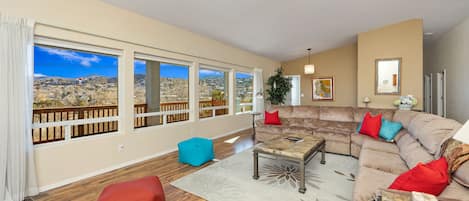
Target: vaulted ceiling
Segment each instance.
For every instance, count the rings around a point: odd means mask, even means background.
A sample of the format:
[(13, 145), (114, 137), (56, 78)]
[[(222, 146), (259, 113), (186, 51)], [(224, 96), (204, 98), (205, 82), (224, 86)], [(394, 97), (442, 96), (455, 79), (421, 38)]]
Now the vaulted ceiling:
[(312, 48), (312, 52), (318, 52), (354, 42), (358, 33), (390, 24), (414, 18), (420, 18), (424, 20), (424, 31), (433, 33), (432, 37), (427, 40), (433, 40), (460, 22), (469, 15), (469, 0), (130, 0), (102, 0), (106, 2), (138, 13), (226, 43), (279, 61), (285, 61), (304, 56), (307, 48)]

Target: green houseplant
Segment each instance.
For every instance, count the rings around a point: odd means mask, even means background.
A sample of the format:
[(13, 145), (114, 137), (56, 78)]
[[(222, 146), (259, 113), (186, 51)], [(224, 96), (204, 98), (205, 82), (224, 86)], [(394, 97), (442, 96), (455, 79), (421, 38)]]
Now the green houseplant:
[(284, 77), (283, 74), (283, 68), (281, 67), (276, 70), (276, 74), (268, 78), (267, 82), (268, 88), (266, 91), (268, 95), (267, 99), (265, 100), (269, 101), (273, 105), (277, 105), (284, 104), (286, 95), (290, 90), (292, 86), (290, 78)]

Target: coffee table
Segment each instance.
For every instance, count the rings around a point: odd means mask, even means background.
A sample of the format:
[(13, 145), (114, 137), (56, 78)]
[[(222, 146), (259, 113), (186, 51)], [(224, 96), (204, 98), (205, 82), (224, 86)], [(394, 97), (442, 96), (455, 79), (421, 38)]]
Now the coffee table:
[[(325, 164), (325, 139), (321, 137), (310, 134), (289, 134), (291, 135), (279, 137), (256, 145), (253, 151), (254, 166), (254, 170), (253, 179), (259, 179), (258, 160), (260, 154), (271, 155), (282, 159), (299, 163), (300, 175), (300, 183), (299, 192), (304, 194), (306, 190), (305, 183), (305, 166), (318, 152), (322, 152), (321, 164)], [(302, 140), (295, 142), (287, 139), (287, 137), (293, 137), (302, 138)]]

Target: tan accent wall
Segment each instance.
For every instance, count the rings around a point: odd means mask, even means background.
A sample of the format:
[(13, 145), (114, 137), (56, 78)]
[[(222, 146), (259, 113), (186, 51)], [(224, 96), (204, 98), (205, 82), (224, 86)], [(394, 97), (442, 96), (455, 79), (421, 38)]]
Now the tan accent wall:
[(436, 113), (437, 109), (436, 73), (440, 72), (446, 69), (447, 84), (446, 88), (447, 102), (447, 117), (455, 119), (462, 123), (466, 122), (469, 118), (469, 107), (466, 106), (469, 101), (468, 76), (469, 78), (469, 17), (462, 22), (440, 37), (429, 45), (424, 48), (424, 72), (426, 75), (433, 74), (433, 112)]
[[(301, 99), (301, 104), (304, 105), (340, 106), (356, 106), (356, 100), (357, 84), (356, 80), (357, 64), (357, 44), (352, 44), (329, 50), (311, 55), (311, 61), (315, 66), (315, 74), (311, 75), (304, 75), (304, 66), (308, 61), (308, 56), (281, 63), (285, 70), (285, 75), (301, 75), (301, 93), (305, 95)], [(334, 77), (334, 86), (335, 90), (334, 97), (335, 97), (334, 101), (312, 101), (312, 77), (329, 77)]]
[(367, 96), (371, 99), (370, 107), (387, 108), (393, 108), (392, 102), (400, 97), (398, 95), (375, 95), (375, 59), (394, 58), (402, 58), (401, 73), (401, 95), (413, 94), (418, 100), (418, 104), (414, 109), (422, 109), (423, 95), (423, 21), (419, 19), (414, 19), (391, 25), (381, 28), (358, 34), (358, 59), (357, 82), (357, 100), (358, 106), (365, 106), (362, 102), (363, 98)]
[[(264, 78), (268, 76), (280, 63), (276, 61), (239, 49), (209, 38), (130, 12), (96, 0), (69, 1), (57, 0), (39, 0), (35, 1), (21, 0), (14, 1), (0, 1), (0, 12), (6, 14), (34, 19), (38, 23), (35, 30), (36, 35), (113, 48), (123, 50), (123, 54), (119, 62), (119, 108), (120, 120), (118, 133), (81, 138), (70, 141), (36, 146), (35, 151), (38, 179), (41, 190), (49, 189), (62, 185), (119, 167), (175, 149), (178, 142), (193, 136), (214, 137), (234, 131), (250, 127), (251, 116), (247, 114), (241, 115), (229, 115), (222, 117), (174, 124), (163, 127), (151, 127), (133, 130), (133, 62), (134, 52), (146, 53), (159, 56), (192, 61), (216, 66), (229, 67), (246, 71), (255, 68), (263, 69)], [(191, 98), (196, 92), (196, 87), (191, 86)], [(126, 148), (118, 152), (118, 146), (122, 144)]]

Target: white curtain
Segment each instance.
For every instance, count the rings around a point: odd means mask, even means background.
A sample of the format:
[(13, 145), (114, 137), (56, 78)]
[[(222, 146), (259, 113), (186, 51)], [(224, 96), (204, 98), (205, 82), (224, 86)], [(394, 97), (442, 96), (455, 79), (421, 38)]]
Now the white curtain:
[(34, 22), (30, 20), (12, 17), (0, 13), (0, 123), (0, 201), (21, 201), (27, 196), (34, 195), (38, 193), (36, 178), (32, 138), (32, 100), (33, 78), (33, 32)]
[(263, 71), (260, 69), (255, 69), (254, 72), (254, 94), (253, 101), (254, 99), (253, 107), (254, 105), (253, 111), (261, 113), (261, 115), (258, 115), (257, 118), (263, 118), (264, 110), (264, 92), (263, 87), (264, 89), (263, 73), (262, 75)]

